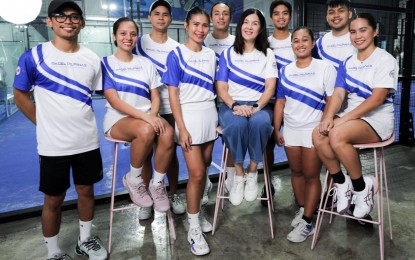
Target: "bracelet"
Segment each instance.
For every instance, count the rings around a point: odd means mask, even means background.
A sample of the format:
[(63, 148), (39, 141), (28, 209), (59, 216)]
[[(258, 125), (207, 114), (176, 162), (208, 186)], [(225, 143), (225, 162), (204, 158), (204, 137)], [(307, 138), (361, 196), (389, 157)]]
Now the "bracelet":
[(231, 111), (232, 109), (233, 111), (235, 106), (239, 106), (241, 105), (237, 102), (233, 102), (235, 103), (232, 103), (231, 107)]

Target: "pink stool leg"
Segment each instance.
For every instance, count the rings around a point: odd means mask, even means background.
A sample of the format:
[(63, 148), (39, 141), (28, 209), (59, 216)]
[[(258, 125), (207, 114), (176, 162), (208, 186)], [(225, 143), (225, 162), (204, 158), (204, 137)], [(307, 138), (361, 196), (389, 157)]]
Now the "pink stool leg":
[(118, 142), (114, 142), (114, 151), (113, 162), (112, 181), (110, 209), (110, 217), (109, 230), (108, 249), (108, 253), (112, 252), (111, 251), (112, 241), (112, 226), (113, 222), (114, 204), (115, 189), (116, 181), (117, 162), (118, 152)]

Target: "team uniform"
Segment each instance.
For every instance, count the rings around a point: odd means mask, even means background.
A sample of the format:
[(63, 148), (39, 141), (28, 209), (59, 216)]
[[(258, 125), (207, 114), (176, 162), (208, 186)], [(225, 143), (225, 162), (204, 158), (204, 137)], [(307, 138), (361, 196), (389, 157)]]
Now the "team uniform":
[[(62, 174), (69, 174), (70, 162), (66, 161), (67, 157), (80, 154), (89, 154), (94, 151), (94, 160), (91, 164), (91, 173), (88, 177), (83, 176), (89, 180), (77, 177), (78, 169), (73, 167), (75, 184), (90, 184), (102, 179), (102, 164), (99, 152), (98, 131), (92, 105), (92, 92), (102, 90), (102, 74), (98, 56), (87, 48), (80, 46), (79, 52), (71, 53), (66, 53), (55, 48), (51, 42), (46, 42), (26, 51), (19, 59), (14, 82), (14, 88), (24, 91), (34, 91), (34, 97), (36, 104), (36, 128), (38, 147), (38, 152), (41, 157), (41, 171), (40, 190), (48, 194), (56, 194), (69, 188), (69, 178), (63, 180), (57, 179), (56, 187), (47, 187), (49, 183), (45, 178), (42, 164), (48, 161), (46, 157), (52, 157), (65, 159), (67, 172)], [(49, 174), (47, 178), (56, 178)], [(92, 177), (93, 173), (97, 175)]]
[(286, 100), (284, 111), (284, 124), (283, 135), (286, 146), (299, 146), (309, 148), (313, 147), (312, 140), (312, 130), (320, 123), (326, 102), (326, 97), (332, 95), (334, 88), (337, 73), (335, 68), (329, 63), (325, 61), (313, 58), (309, 66), (305, 68), (298, 68), (295, 62), (291, 63), (279, 70), (279, 79), (276, 98), (282, 98)]
[[(161, 78), (165, 70), (166, 60), (169, 53), (175, 48), (180, 45), (179, 43), (169, 37), (168, 37), (167, 41), (161, 44), (156, 42), (152, 40), (149, 33), (138, 38), (136, 46), (133, 50), (133, 53), (147, 58), (155, 65)], [(167, 86), (162, 85), (158, 88), (160, 92), (160, 107), (159, 114), (161, 115), (172, 114), (170, 106)], [(172, 126), (174, 127), (174, 123)]]
[(315, 58), (323, 59), (329, 62), (338, 69), (340, 65), (344, 60), (357, 52), (356, 48), (351, 44), (350, 38), (350, 34), (349, 32), (344, 35), (340, 36), (335, 36), (331, 33), (333, 32), (329, 32), (317, 39), (315, 47), (317, 51)]
[(395, 58), (383, 49), (378, 48), (363, 62), (359, 61), (356, 54), (345, 60), (340, 66), (335, 86), (343, 88), (348, 92), (348, 105), (345, 111), (339, 114), (340, 117), (356, 108), (371, 95), (374, 88), (385, 88), (390, 89), (389, 93), (383, 104), (379, 106), (361, 118), (369, 124), (379, 136), (381, 140), (385, 140), (389, 138), (393, 132), (394, 128), (394, 110), (393, 101), (395, 92), (397, 89), (397, 82), (399, 69)]
[[(119, 61), (114, 55), (102, 58), (103, 85), (105, 90), (114, 89), (117, 91), (119, 98), (138, 110), (149, 114), (151, 107), (151, 90), (161, 85), (158, 73), (155, 67), (150, 60), (140, 56), (134, 55), (132, 61), (128, 62)], [(127, 116), (115, 109), (107, 102), (106, 106), (107, 110), (103, 122), (103, 127), (104, 133), (108, 134), (112, 126), (121, 119)]]
[(233, 45), (235, 40), (235, 36), (230, 34), (224, 39), (218, 39), (214, 38), (212, 34), (210, 32), (206, 37), (203, 43), (203, 45), (211, 49), (215, 52), (217, 61), (219, 61), (220, 56), (223, 51)]
[(291, 45), (291, 32), (287, 38), (283, 40), (279, 40), (273, 37), (272, 35), (268, 37), (268, 42), (269, 40), (270, 47), (273, 51), (277, 64), (278, 69), (280, 69), (284, 66), (296, 60), (296, 58)]
[[(201, 52), (194, 52), (188, 49), (183, 43), (168, 54), (166, 66), (166, 71), (162, 77), (162, 81), (165, 85), (179, 88), (180, 92), (179, 96), (183, 119), (187, 129), (192, 138), (192, 145), (199, 145), (217, 139), (216, 129), (218, 120), (215, 102), (216, 95), (214, 89), (214, 79), (216, 68), (216, 59), (214, 51), (203, 46)], [(175, 128), (175, 137), (177, 143), (179, 132), (177, 126)]]
[[(265, 91), (265, 80), (269, 78), (277, 78), (277, 68), (275, 58), (271, 49), (267, 49), (267, 55), (261, 52), (256, 49), (250, 53), (238, 54), (235, 52), (233, 47), (224, 50), (221, 55), (218, 69), (216, 75), (216, 81), (228, 82), (228, 92), (232, 99), (243, 105), (252, 105), (257, 102)], [(227, 145), (230, 149), (234, 163), (242, 163), (249, 145), (250, 158), (258, 162), (262, 162), (262, 153), (273, 129), (271, 125), (272, 117), (272, 112), (270, 108), (266, 106), (249, 118), (233, 115), (233, 111), (225, 103), (219, 108), (220, 124), (223, 129), (223, 137)], [(238, 125), (243, 125), (240, 127), (245, 129), (243, 133), (233, 130)], [(255, 130), (248, 131), (247, 123), (255, 125)], [(258, 134), (256, 130), (259, 130)]]

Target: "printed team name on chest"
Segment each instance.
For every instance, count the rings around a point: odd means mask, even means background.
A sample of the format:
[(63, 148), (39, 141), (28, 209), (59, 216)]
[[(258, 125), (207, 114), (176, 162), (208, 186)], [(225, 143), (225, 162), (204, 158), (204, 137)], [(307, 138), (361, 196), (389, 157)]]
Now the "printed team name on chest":
[(51, 66), (58, 67), (74, 67), (83, 68), (87, 68), (87, 64), (85, 63), (71, 62), (58, 61), (54, 62), (51, 62)]
[(145, 48), (146, 52), (149, 53), (149, 52), (162, 53), (168, 54), (170, 51), (166, 50), (163, 50), (151, 48)]
[(202, 59), (192, 59), (188, 60), (188, 63), (207, 63), (211, 61), (209, 59), (205, 59), (201, 58)]
[(260, 60), (256, 58), (252, 59), (235, 59), (235, 61), (233, 62), (238, 63), (258, 63)]
[(140, 66), (135, 66), (131, 67), (120, 67), (115, 69), (115, 71), (119, 72), (132, 71), (141, 71), (142, 69), (142, 67)]
[(303, 73), (291, 73), (287, 76), (292, 77), (314, 77), (316, 73), (314, 72), (305, 72)]
[(365, 70), (369, 70), (373, 68), (373, 65), (371, 64), (362, 64), (364, 65), (356, 66), (347, 66), (347, 68), (345, 69), (352, 71)]
[(327, 48), (344, 48), (349, 47), (353, 44), (349, 43), (338, 43), (334, 44), (331, 44), (327, 45)]

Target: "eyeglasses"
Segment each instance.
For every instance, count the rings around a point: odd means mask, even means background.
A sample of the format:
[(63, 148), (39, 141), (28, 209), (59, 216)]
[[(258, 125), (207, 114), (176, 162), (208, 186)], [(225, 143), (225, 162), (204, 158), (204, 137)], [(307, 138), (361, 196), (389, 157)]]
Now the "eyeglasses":
[(56, 19), (57, 22), (62, 23), (64, 23), (69, 17), (69, 19), (72, 23), (77, 24), (83, 19), (81, 15), (77, 14), (66, 15), (61, 13), (55, 13), (51, 15)]

